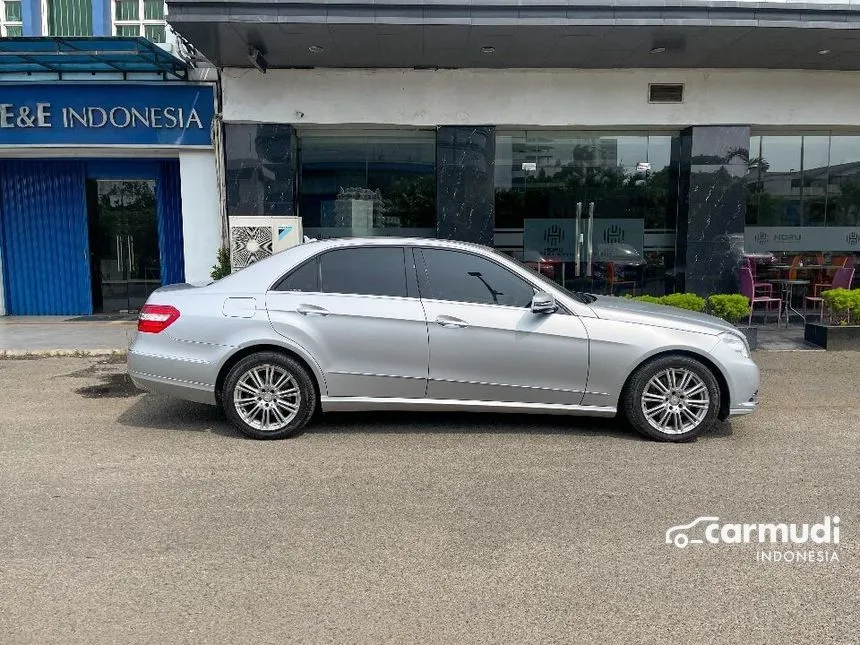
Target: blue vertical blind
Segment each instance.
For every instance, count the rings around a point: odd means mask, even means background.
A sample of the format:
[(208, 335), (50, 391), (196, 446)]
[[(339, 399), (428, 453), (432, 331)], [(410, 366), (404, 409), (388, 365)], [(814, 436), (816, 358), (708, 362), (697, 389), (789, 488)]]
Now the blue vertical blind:
[(156, 183), (156, 192), (158, 215), (158, 231), (160, 254), (162, 284), (184, 283), (184, 245), (180, 180), (180, 170), (178, 160), (165, 160), (160, 163), (159, 179)]
[(71, 161), (0, 160), (0, 234), (7, 313), (14, 315), (82, 315), (92, 313), (92, 301), (84, 163)]

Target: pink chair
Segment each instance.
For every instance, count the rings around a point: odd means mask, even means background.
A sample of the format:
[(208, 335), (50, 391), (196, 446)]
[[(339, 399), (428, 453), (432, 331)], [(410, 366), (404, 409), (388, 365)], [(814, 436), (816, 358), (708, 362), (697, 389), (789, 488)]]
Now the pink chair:
[[(822, 291), (839, 288), (850, 289), (854, 279), (855, 268), (844, 266), (838, 269), (834, 275), (832, 282)], [(812, 302), (816, 304), (820, 314), (823, 314), (823, 298), (819, 295), (807, 296), (804, 299), (804, 309), (807, 309), (807, 302)]]
[(750, 268), (741, 268), (740, 273), (740, 293), (747, 297), (750, 302), (750, 309), (748, 325), (752, 325), (752, 316), (754, 311), (755, 305), (761, 303), (765, 304), (765, 322), (767, 313), (771, 310), (772, 305), (776, 303), (778, 312), (777, 317), (777, 323), (780, 319), (782, 302), (780, 298), (776, 298), (769, 296), (759, 296), (755, 294), (754, 280)]
[(758, 282), (756, 279), (756, 263), (749, 258), (744, 258), (743, 263), (743, 268), (749, 269), (753, 277), (753, 284), (756, 292), (760, 291), (768, 296), (772, 296), (773, 292), (773, 284), (768, 282)]

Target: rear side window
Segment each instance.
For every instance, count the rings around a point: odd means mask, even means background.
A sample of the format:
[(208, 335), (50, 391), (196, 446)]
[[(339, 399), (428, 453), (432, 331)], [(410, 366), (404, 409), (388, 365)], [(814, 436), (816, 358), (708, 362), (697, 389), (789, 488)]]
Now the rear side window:
[(440, 249), (423, 249), (422, 254), (424, 259), (431, 298), (448, 301), (520, 307), (529, 307), (534, 294), (533, 287), (514, 273), (488, 259), (465, 252)]
[(279, 291), (319, 292), (319, 268), (317, 259), (314, 258), (294, 270), (282, 279), (273, 289)]
[(406, 270), (403, 247), (365, 247), (332, 250), (322, 255), (320, 261), (321, 292), (331, 293), (406, 297), (407, 293), (406, 278)]

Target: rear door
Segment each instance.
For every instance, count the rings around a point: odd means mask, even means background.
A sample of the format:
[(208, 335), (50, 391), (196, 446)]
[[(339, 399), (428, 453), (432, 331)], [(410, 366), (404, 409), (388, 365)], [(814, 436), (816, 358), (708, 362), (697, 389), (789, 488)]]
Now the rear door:
[(579, 405), (582, 401), (588, 374), (588, 337), (584, 326), (577, 316), (562, 310), (549, 314), (531, 313), (530, 305), (535, 289), (531, 284), (502, 265), (482, 256), (467, 251), (431, 248), (417, 251), (423, 259), (423, 267), (419, 266), (420, 284), (430, 338), (430, 365), (427, 397), (433, 399), (448, 399)]
[(421, 398), (425, 397), (429, 355), (427, 324), (417, 290), (414, 266), (410, 250), (408, 268), (403, 247), (357, 246), (330, 250), (310, 260), (287, 275), (267, 295), (266, 301), (270, 319), (275, 331), (304, 347), (319, 363), (325, 375), (328, 397), (388, 397)]

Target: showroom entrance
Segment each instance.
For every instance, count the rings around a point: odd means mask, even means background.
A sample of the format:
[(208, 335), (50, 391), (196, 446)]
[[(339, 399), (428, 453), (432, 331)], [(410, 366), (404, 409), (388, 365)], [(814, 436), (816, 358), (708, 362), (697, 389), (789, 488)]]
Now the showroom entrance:
[(496, 131), (495, 198), (496, 245), (570, 289), (601, 293), (649, 293), (657, 295), (671, 291), (671, 279), (675, 264), (677, 219), (677, 168), (671, 163), (673, 134), (539, 131)]
[(87, 180), (87, 197), (93, 312), (122, 313), (134, 312), (141, 308), (152, 291), (161, 286), (161, 269), (159, 253), (155, 180)]

